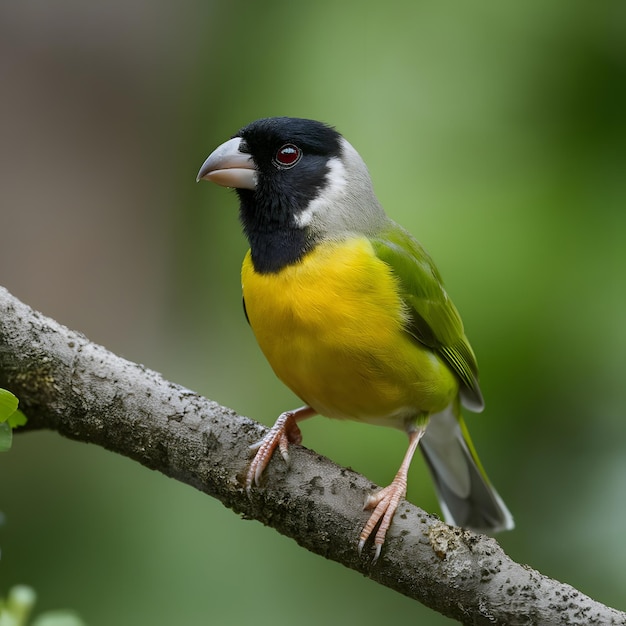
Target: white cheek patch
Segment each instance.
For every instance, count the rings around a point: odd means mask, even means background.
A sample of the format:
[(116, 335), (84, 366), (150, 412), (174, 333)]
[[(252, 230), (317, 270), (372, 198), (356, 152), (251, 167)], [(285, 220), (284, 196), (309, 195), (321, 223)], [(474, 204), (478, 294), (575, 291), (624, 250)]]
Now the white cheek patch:
[(347, 181), (346, 173), (346, 169), (340, 158), (336, 157), (332, 157), (327, 161), (328, 170), (325, 177), (325, 183), (321, 191), (320, 195), (310, 202), (306, 209), (294, 216), (295, 222), (298, 227), (303, 228), (310, 225), (315, 215), (321, 213), (333, 211), (333, 206), (343, 196)]

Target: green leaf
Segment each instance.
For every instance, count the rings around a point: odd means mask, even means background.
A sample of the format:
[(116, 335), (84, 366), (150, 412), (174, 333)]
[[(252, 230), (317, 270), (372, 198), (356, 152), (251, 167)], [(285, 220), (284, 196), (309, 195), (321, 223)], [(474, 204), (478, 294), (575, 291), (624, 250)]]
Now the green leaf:
[(12, 428), (16, 428), (25, 425), (27, 422), (27, 418), (25, 414), (21, 410), (17, 409), (8, 419), (8, 423)]
[(11, 448), (13, 432), (11, 426), (6, 422), (0, 422), (0, 452), (5, 452)]
[(0, 389), (0, 423), (6, 422), (11, 415), (17, 410), (18, 404), (18, 400), (16, 396), (7, 390), (3, 389)]

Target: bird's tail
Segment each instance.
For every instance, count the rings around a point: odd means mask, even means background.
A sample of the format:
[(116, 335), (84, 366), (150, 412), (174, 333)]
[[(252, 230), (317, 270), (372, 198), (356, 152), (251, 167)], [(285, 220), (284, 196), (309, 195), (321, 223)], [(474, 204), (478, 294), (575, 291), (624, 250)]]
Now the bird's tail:
[(428, 427), (420, 443), (420, 447), (433, 477), (439, 501), (446, 522), (455, 525), (486, 533), (512, 529), (514, 525), (513, 517), (496, 491), (491, 484), (479, 460), (460, 412), (452, 403), (445, 411), (431, 416)]

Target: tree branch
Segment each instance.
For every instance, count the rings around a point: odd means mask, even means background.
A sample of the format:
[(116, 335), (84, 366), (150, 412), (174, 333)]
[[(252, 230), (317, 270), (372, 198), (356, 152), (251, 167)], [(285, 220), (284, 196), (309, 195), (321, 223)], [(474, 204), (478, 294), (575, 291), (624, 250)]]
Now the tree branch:
[(240, 481), (249, 460), (248, 446), (263, 436), (264, 427), (163, 378), (147, 368), (122, 359), (54, 321), (39, 314), (0, 288), (0, 384), (19, 396), (20, 406), (29, 418), (28, 429), (49, 428), (69, 438), (100, 445), (216, 497), (229, 508), (272, 527), (309, 550), (341, 563), (464, 624), (551, 624), (593, 625), (626, 624), (626, 614), (602, 605), (570, 587), (511, 560), (492, 538), (449, 526), (407, 502), (402, 504), (394, 520), (380, 561), (371, 564), (371, 553), (357, 554), (357, 538), (368, 514), (361, 511), (365, 498), (374, 486), (366, 478), (302, 447), (292, 446), (288, 470), (278, 454), (268, 468), (265, 486), (248, 497)]

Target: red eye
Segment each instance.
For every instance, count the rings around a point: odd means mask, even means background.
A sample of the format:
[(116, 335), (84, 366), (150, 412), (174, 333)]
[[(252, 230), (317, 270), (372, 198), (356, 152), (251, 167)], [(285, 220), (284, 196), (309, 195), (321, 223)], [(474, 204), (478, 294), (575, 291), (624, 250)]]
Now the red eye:
[(285, 169), (293, 167), (300, 160), (302, 153), (300, 149), (293, 144), (284, 144), (277, 152), (275, 156), (275, 161), (278, 166)]

